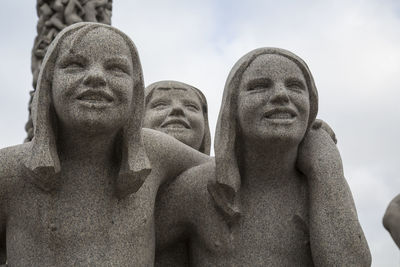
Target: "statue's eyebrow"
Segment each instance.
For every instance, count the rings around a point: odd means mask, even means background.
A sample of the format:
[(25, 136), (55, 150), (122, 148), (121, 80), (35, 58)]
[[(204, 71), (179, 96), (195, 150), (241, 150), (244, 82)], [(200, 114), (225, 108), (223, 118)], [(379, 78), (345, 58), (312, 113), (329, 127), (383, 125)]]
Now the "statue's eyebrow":
[(251, 87), (251, 86), (266, 85), (270, 85), (272, 83), (271, 79), (263, 77), (258, 77), (260, 78), (254, 78), (247, 81), (246, 82), (246, 86)]
[(165, 91), (171, 90), (171, 88), (169, 87), (164, 87), (160, 86), (162, 87), (157, 87), (156, 90), (160, 90)]
[(131, 65), (130, 62), (131, 62), (130, 59), (124, 56), (114, 56), (116, 57), (111, 57), (106, 59), (105, 62), (108, 65), (114, 65), (114, 64), (122, 66), (128, 70), (129, 72), (133, 71), (133, 62)]
[(174, 86), (170, 87), (161, 86), (156, 88), (157, 90), (161, 90), (166, 91), (173, 89), (174, 90), (178, 90), (187, 91), (187, 88), (181, 87), (172, 87)]
[(111, 57), (106, 59), (106, 62), (109, 63), (119, 63), (128, 64), (128, 66), (130, 61), (127, 57), (121, 56), (114, 56), (116, 57)]
[(187, 91), (187, 88), (181, 87), (173, 87), (174, 90), (178, 90)]
[(87, 60), (88, 59), (84, 56), (80, 54), (70, 53), (65, 54), (67, 55), (62, 55), (60, 58), (59, 62), (62, 66), (63, 65), (67, 63), (71, 60), (76, 60), (80, 62), (86, 62)]

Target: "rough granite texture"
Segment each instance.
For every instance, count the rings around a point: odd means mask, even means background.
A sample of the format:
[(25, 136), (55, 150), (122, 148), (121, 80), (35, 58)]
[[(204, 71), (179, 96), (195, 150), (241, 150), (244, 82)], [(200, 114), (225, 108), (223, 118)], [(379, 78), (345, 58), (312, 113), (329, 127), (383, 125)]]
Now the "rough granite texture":
[[(151, 84), (145, 88), (145, 114), (143, 126), (163, 132), (171, 136), (197, 150), (208, 155), (210, 154), (211, 140), (208, 119), (208, 108), (206, 99), (203, 93), (198, 89), (182, 82), (174, 81), (160, 81)], [(161, 233), (160, 227), (156, 227), (156, 244), (158, 244), (155, 256), (155, 266), (165, 267), (169, 266), (174, 267), (178, 267), (189, 266), (189, 254), (190, 238), (186, 233), (179, 236), (179, 242), (167, 245), (161, 245), (160, 237), (164, 233)], [(162, 225), (164, 221), (161, 216), (164, 199), (170, 195), (170, 183), (166, 183), (160, 187), (156, 201), (155, 216), (156, 226)], [(170, 225), (169, 232), (179, 232), (181, 225)]]
[(311, 74), (306, 64), (297, 56), (283, 49), (271, 48), (260, 48), (247, 54), (236, 63), (227, 79), (216, 131), (215, 148), (216, 160), (188, 170), (169, 183), (168, 192), (158, 197), (157, 247), (166, 248), (178, 242), (182, 236), (189, 236), (190, 266), (369, 266), (371, 262), (370, 252), (358, 220), (350, 190), (344, 177), (340, 155), (336, 147), (334, 134), (328, 125), (321, 121), (315, 121), (318, 107), (317, 91)]
[(203, 93), (198, 89), (182, 82), (168, 80), (156, 82), (151, 84), (145, 88), (145, 111), (143, 127), (154, 129), (165, 133), (176, 138), (176, 139), (197, 150), (208, 155), (210, 154), (211, 140), (208, 119), (208, 110), (207, 101)]
[[(249, 52), (236, 63), (227, 79), (216, 131), (215, 160), (197, 150), (207, 152), (207, 138), (208, 124), (200, 94), (180, 84), (177, 88), (156, 87), (148, 99), (147, 108), (153, 107), (161, 113), (145, 113), (160, 123), (160, 130), (174, 136), (141, 127), (145, 111), (143, 76), (138, 53), (133, 43), (125, 34), (110, 26), (94, 23), (78, 23), (60, 32), (46, 53), (39, 76), (37, 89), (32, 103), (33, 141), (0, 150), (0, 256), (3, 264), (7, 260), (9, 266), (153, 266), (157, 242), (157, 252), (177, 248), (177, 262), (183, 266), (367, 266), (372, 264), (368, 246), (358, 220), (350, 190), (344, 177), (341, 159), (334, 141), (333, 131), (323, 122), (315, 120), (318, 108), (317, 90), (310, 72), (303, 60), (285, 49), (262, 48)], [(183, 118), (184, 109), (172, 111), (182, 117), (171, 122), (168, 114), (166, 121), (163, 109), (167, 103), (157, 103), (157, 99), (169, 100), (173, 105), (184, 106), (194, 113)], [(179, 251), (181, 243), (187, 251)]]
[(400, 248), (400, 194), (399, 194), (391, 201), (384, 215), (383, 220), (383, 224), (387, 231), (389, 232), (397, 246)]
[(31, 143), (0, 149), (0, 233), (2, 246), (7, 248), (7, 261), (9, 266), (153, 266), (155, 246), (154, 234), (154, 205), (159, 186), (187, 169), (208, 161), (209, 157), (183, 144), (170, 136), (148, 129), (141, 129), (144, 107), (144, 90), (141, 66), (135, 46), (127, 36), (115, 28), (97, 23), (78, 23), (63, 30), (51, 45), (45, 57), (39, 78), (32, 111), (35, 136)]
[(66, 27), (75, 23), (86, 21), (91, 22), (97, 22), (107, 24), (111, 24), (112, 4), (112, 0), (37, 0), (36, 8), (38, 17), (37, 28), (37, 35), (34, 41), (34, 45), (32, 50), (31, 65), (31, 69), (33, 76), (33, 81), (32, 83), (34, 90), (30, 92), (29, 113), (29, 119), (25, 127), (27, 134), (26, 142), (31, 141), (33, 137), (33, 124), (31, 116), (31, 110), (33, 97), (36, 87), (40, 68), (46, 52), (49, 46), (59, 32), (63, 30)]

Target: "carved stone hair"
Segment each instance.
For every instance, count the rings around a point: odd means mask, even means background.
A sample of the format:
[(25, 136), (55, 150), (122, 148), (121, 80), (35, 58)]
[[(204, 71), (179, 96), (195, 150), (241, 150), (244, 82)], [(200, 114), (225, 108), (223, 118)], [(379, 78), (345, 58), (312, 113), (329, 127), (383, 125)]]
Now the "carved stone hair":
[(152, 96), (154, 89), (159, 88), (184, 88), (188, 90), (192, 90), (197, 96), (202, 106), (203, 115), (204, 119), (204, 134), (201, 145), (199, 151), (205, 154), (209, 155), (211, 146), (211, 139), (209, 126), (208, 119), (208, 108), (207, 101), (203, 93), (198, 89), (190, 85), (181, 82), (169, 80), (159, 81), (151, 84), (145, 88), (145, 105), (147, 106)]
[(216, 165), (216, 183), (209, 183), (208, 189), (217, 205), (229, 220), (235, 220), (240, 214), (238, 195), (241, 185), (241, 180), (238, 163), (238, 129), (237, 120), (238, 100), (239, 90), (243, 74), (252, 62), (258, 57), (264, 55), (278, 55), (287, 58), (296, 64), (301, 70), (305, 78), (309, 94), (310, 112), (307, 131), (316, 118), (318, 107), (318, 96), (316, 87), (311, 73), (306, 63), (300, 58), (294, 54), (286, 50), (277, 48), (258, 48), (244, 55), (233, 67), (228, 77), (225, 85), (224, 92), (216, 129), (215, 141), (214, 145)]
[(142, 139), (141, 129), (144, 112), (144, 86), (142, 69), (137, 50), (130, 38), (116, 28), (103, 24), (84, 22), (71, 25), (60, 32), (50, 46), (45, 56), (39, 76), (37, 89), (35, 93), (32, 105), (32, 114), (34, 130), (34, 138), (30, 143), (31, 151), (29, 155), (25, 160), (24, 165), (32, 182), (45, 191), (50, 191), (56, 189), (60, 183), (59, 179), (59, 175), (61, 168), (57, 148), (55, 122), (56, 118), (51, 96), (53, 74), (57, 57), (62, 43), (69, 36), (75, 37), (70, 44), (73, 49), (73, 44), (79, 42), (79, 39), (89, 32), (99, 28), (103, 28), (111, 31), (119, 35), (124, 39), (130, 50), (134, 68), (133, 75), (134, 84), (133, 93), (133, 113), (128, 124), (122, 129), (121, 136), (120, 158), (121, 162), (119, 174), (116, 183), (116, 190), (118, 197), (123, 197), (138, 190), (151, 170), (150, 163), (146, 154)]

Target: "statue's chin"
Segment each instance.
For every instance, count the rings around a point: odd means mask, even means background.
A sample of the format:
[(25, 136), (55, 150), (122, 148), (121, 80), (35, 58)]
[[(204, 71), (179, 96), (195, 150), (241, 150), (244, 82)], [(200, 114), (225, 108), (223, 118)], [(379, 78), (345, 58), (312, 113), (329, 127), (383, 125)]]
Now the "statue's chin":
[(287, 128), (288, 129), (282, 128), (283, 129), (277, 128), (256, 132), (249, 133), (241, 138), (243, 138), (246, 140), (246, 143), (251, 142), (264, 146), (264, 145), (271, 146), (287, 147), (298, 146), (301, 142), (304, 137), (304, 133), (303, 129)]
[(63, 129), (67, 128), (75, 132), (93, 136), (94, 135), (105, 134), (109, 133), (111, 134), (116, 132), (120, 130), (127, 124), (125, 120), (120, 119), (122, 118), (117, 118), (113, 116), (105, 116), (105, 114), (92, 114), (84, 113), (86, 114), (81, 114), (72, 118), (68, 120), (64, 118), (62, 122), (61, 121)]

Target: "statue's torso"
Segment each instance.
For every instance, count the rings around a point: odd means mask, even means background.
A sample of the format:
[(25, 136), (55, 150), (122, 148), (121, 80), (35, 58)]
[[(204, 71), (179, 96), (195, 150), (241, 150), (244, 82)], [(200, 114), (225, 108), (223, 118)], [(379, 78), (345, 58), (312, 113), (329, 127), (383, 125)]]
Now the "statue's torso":
[(196, 266), (290, 266), (313, 266), (310, 246), (308, 222), (308, 209), (306, 184), (304, 180), (298, 180), (284, 186), (266, 188), (258, 193), (241, 191), (242, 215), (237, 224), (232, 227), (233, 239), (233, 250), (229, 253), (222, 255), (208, 252), (199, 247), (193, 249)]
[(50, 193), (41, 190), (23, 179), (15, 184), (14, 193), (9, 198), (7, 210), (7, 254), (9, 266), (151, 266), (154, 258), (154, 226), (153, 211), (155, 195), (158, 187), (155, 182), (155, 177), (152, 173), (138, 192), (118, 201), (115, 195), (113, 183), (103, 182), (92, 184), (84, 180), (85, 176), (76, 178), (82, 178), (82, 183), (77, 182), (64, 184), (60, 190)]

